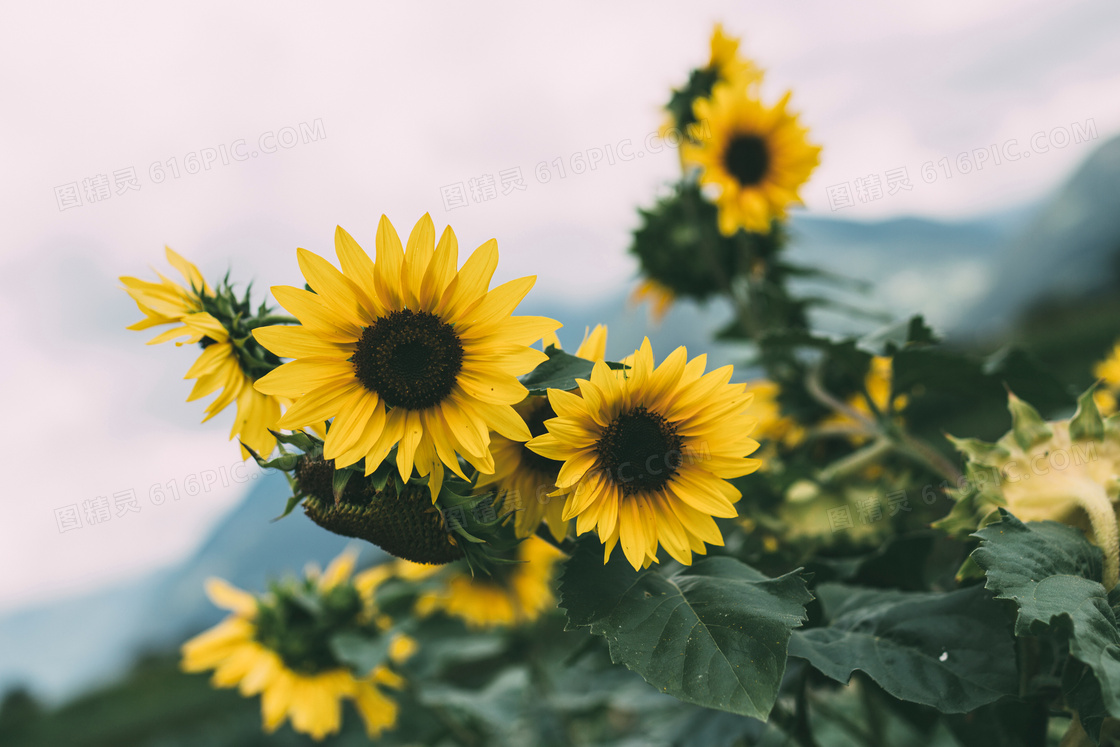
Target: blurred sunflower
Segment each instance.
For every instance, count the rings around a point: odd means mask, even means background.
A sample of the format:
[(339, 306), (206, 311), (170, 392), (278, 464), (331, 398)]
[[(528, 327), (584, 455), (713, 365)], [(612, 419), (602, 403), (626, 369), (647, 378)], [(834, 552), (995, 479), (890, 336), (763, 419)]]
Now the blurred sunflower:
[(791, 93), (787, 93), (774, 107), (767, 107), (747, 93), (743, 85), (728, 83), (714, 86), (711, 98), (698, 99), (694, 104), (695, 117), (708, 123), (712, 136), (697, 143), (682, 144), (682, 159), (701, 168), (700, 183), (718, 186), (719, 230), (729, 237), (740, 228), (757, 233), (769, 233), (772, 219), (785, 219), (788, 204), (801, 202), (798, 191), (819, 163), (820, 146), (810, 145), (807, 139), (808, 130), (799, 124), (797, 116), (786, 111)]
[(194, 265), (167, 247), (166, 254), (169, 263), (179, 271), (190, 288), (184, 287), (158, 273), (161, 282), (155, 283), (131, 277), (120, 277), (122, 284), (146, 317), (127, 329), (140, 330), (164, 324), (177, 324), (150, 340), (148, 344), (156, 344), (185, 337), (175, 345), (199, 344), (203, 351), (183, 378), (196, 380), (187, 401), (194, 401), (221, 390), (206, 408), (204, 423), (235, 402), (237, 409), (229, 439), (240, 438), (242, 459), (250, 456), (246, 446), (259, 454), (267, 455), (274, 449), (276, 441), (270, 430), (280, 417), (280, 400), (254, 390), (252, 377), (244, 371), (241, 360), (226, 328), (219, 319), (203, 309), (216, 295)]
[(669, 121), (661, 128), (661, 134), (664, 138), (673, 127), (684, 130), (697, 121), (693, 109), (693, 103), (696, 99), (709, 97), (714, 86), (720, 83), (736, 82), (746, 88), (756, 89), (763, 77), (763, 71), (751, 60), (739, 54), (740, 40), (725, 33), (722, 24), (716, 24), (710, 42), (710, 56), (708, 64), (704, 67), (693, 70), (687, 83), (682, 89), (675, 90), (666, 108), (669, 114)]
[[(351, 699), (364, 720), (370, 739), (396, 724), (398, 706), (380, 690), (381, 686), (400, 690), (405, 680), (388, 665), (380, 665), (366, 676), (356, 676), (332, 653), (331, 638), (340, 631), (376, 639), (389, 624), (376, 616), (349, 578), (357, 555), (344, 553), (321, 574), (312, 569), (302, 583), (275, 586), (271, 593), (257, 597), (216, 578), (207, 582), (207, 592), (214, 604), (233, 612), (225, 621), (182, 645), (182, 669), (190, 673), (214, 669), (212, 684), (220, 688), (236, 688), (246, 698), (260, 694), (264, 730), (271, 734), (289, 718), (294, 729), (318, 740), (341, 729), (341, 699)], [(397, 665), (411, 656), (416, 648), (415, 641), (399, 633), (389, 642), (388, 661)], [(308, 597), (315, 598), (317, 613), (312, 613), (304, 600)]]
[[(532, 535), (544, 520), (555, 540), (560, 541), (567, 535), (568, 521), (563, 518), (564, 498), (550, 496), (555, 490), (560, 463), (543, 457), (527, 448), (524, 443), (493, 434), (491, 445), (495, 466), (494, 474), (479, 476), (476, 487), (479, 491), (497, 488), (502, 512), (515, 511), (515, 529), (517, 536), (523, 538)], [(546, 432), (543, 422), (556, 416), (547, 397), (528, 397), (514, 408), (526, 423), (532, 436), (539, 436)], [(598, 324), (593, 330), (587, 332), (575, 356), (596, 362), (604, 360), (608, 328)]]
[(1117, 392), (1120, 392), (1120, 343), (1116, 343), (1106, 358), (1095, 365), (1093, 373), (1105, 386), (1095, 388), (1093, 395), (1095, 401), (1102, 414), (1109, 415), (1117, 411)]
[(395, 445), (399, 475), (407, 480), (415, 467), (421, 476), (428, 476), (433, 502), (441, 487), (446, 466), (466, 480), (456, 454), (460, 454), (482, 474), (494, 472), (489, 433), (491, 429), (512, 440), (528, 441), (530, 433), (512, 406), (522, 401), (528, 392), (515, 378), (532, 370), (547, 357), (528, 346), (561, 325), (548, 318), (509, 316), (536, 281), (528, 276), (487, 291), (498, 260), (497, 241), (491, 240), (476, 249), (459, 270), (457, 238), (448, 226), (436, 246), (433, 222), (427, 213), (414, 226), (405, 251), (390, 221), (382, 215), (376, 238), (376, 262), (340, 227), (334, 237), (341, 272), (319, 255), (298, 249), (299, 265), (313, 292), (281, 285), (272, 289), (277, 300), (300, 320), (301, 325), (265, 327), (253, 331), (257, 340), (276, 355), (295, 358), (256, 382), (259, 392), (291, 398), (293, 403), (278, 424), (284, 428), (301, 428), (333, 417), (323, 453), (340, 469), (364, 459), (367, 475), (375, 471)]
[(805, 434), (804, 428), (794, 419), (782, 414), (778, 399), (780, 388), (776, 382), (764, 379), (747, 383), (745, 391), (754, 396), (747, 411), (748, 416), (756, 422), (753, 434), (760, 441), (783, 444), (792, 447), (801, 442)]
[(564, 556), (560, 551), (545, 541), (536, 537), (529, 537), (518, 545), (516, 564), (499, 566), (491, 578), (472, 577), (468, 571), (460, 567), (445, 572), (440, 587), (422, 594), (416, 601), (417, 614), (425, 616), (438, 612), (463, 620), (468, 627), (479, 629), (516, 626), (534, 621), (543, 613), (555, 606), (556, 600), (552, 585), (554, 566)]
[[(849, 408), (868, 420), (875, 420), (881, 417), (894, 417), (907, 406), (909, 399), (904, 393), (892, 396), (893, 388), (893, 359), (889, 356), (873, 356), (864, 379), (864, 391), (851, 395), (846, 402)], [(832, 414), (822, 421), (822, 425), (846, 432), (853, 443), (859, 444), (867, 440), (866, 427), (847, 413), (838, 412)]]
[(577, 535), (595, 528), (605, 547), (604, 563), (620, 541), (627, 560), (636, 569), (656, 561), (659, 543), (680, 563), (691, 564), (693, 552), (705, 553), (705, 544), (723, 545), (723, 539), (713, 517), (735, 517), (739, 491), (726, 480), (758, 470), (761, 460), (746, 458), (760, 446), (749, 436), (754, 425), (747, 411), (752, 398), (743, 384), (730, 385), (731, 365), (704, 374), (706, 355), (687, 362), (687, 349), (679, 347), (656, 368), (648, 337), (629, 360), (629, 369), (616, 371), (596, 362), (590, 381), (578, 380), (580, 394), (548, 389), (549, 400), (558, 417), (544, 422), (548, 433), (534, 438), (527, 446), (542, 456), (564, 462), (557, 479), (558, 494), (566, 496), (563, 519), (576, 518)]
[(655, 323), (659, 323), (665, 316), (676, 300), (676, 296), (672, 290), (654, 279), (646, 278), (639, 282), (630, 296), (630, 304), (637, 306), (647, 301), (651, 303), (651, 315)]

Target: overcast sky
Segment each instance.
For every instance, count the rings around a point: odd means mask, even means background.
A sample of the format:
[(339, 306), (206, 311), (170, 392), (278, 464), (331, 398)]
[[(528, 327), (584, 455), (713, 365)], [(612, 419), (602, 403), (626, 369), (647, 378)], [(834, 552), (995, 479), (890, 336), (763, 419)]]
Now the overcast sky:
[[(496, 236), (502, 251), (497, 280), (537, 273), (536, 297), (582, 300), (620, 292), (635, 272), (625, 250), (636, 213), (678, 169), (675, 152), (647, 149), (670, 90), (707, 59), (710, 28), (718, 19), (767, 70), (766, 98), (794, 89), (793, 104), (824, 149), (822, 165), (803, 192), (809, 213), (864, 220), (905, 214), (959, 219), (1029, 203), (1051, 192), (1101, 140), (1120, 132), (1120, 5), (1101, 2), (569, 3), (562, 8), (524, 3), (277, 4), (184, 3), (174, 12), (165, 4), (7, 4), (0, 14), (0, 198), (5, 236), (0, 254), (4, 409), (0, 568), (0, 611), (141, 575), (187, 555), (243, 494), (245, 485), (221, 476), (240, 460), (227, 439), (231, 412), (201, 427), (202, 405), (183, 401), (190, 388), (181, 378), (196, 351), (144, 346), (145, 335), (123, 330), (138, 314), (115, 278), (162, 268), (164, 243), (193, 259), (211, 279), (232, 268), (237, 279), (299, 284), (295, 247), (331, 253), (334, 225), (341, 224), (369, 249), (382, 212), (404, 233), (423, 212), (454, 227), (464, 247)], [(55, 510), (135, 489), (139, 511), (60, 533)], [(835, 210), (827, 189), (902, 168), (913, 188)], [(152, 486), (211, 481), (209, 490), (154, 504)], [(498, 188), (493, 199), (473, 201), (469, 181), (489, 174)], [(502, 194), (499, 175), (520, 169), (526, 189)], [(638, 158), (610, 163), (605, 154), (626, 140)], [(604, 155), (593, 170), (573, 174), (573, 156), (593, 160), (596, 148)], [(103, 174), (111, 196), (91, 202), (82, 182), (95, 189)], [(960, 173), (958, 154), (974, 162), (989, 153), (983, 168)], [(1097, 140), (1063, 143), (1062, 131), (1096, 134)], [(468, 204), (444, 201), (461, 182)]]

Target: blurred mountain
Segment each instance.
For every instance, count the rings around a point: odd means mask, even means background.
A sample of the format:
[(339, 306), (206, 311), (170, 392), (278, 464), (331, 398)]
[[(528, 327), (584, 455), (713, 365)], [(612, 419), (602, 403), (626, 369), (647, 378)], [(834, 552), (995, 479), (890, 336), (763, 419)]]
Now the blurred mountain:
[[(23, 682), (38, 696), (53, 700), (64, 698), (96, 683), (111, 680), (126, 669), (140, 651), (173, 648), (190, 635), (218, 621), (226, 613), (212, 606), (203, 593), (204, 580), (217, 575), (244, 589), (263, 589), (267, 580), (284, 569), (298, 571), (311, 560), (323, 566), (346, 546), (347, 539), (322, 531), (298, 511), (278, 522), (269, 521), (279, 514), (290, 491), (282, 475), (266, 475), (218, 526), (200, 548), (177, 567), (161, 570), (137, 582), (22, 610), (0, 619), (0, 692)], [(369, 562), (384, 556), (379, 549), (365, 543), (361, 560)]]
[(996, 257), (990, 290), (965, 313), (970, 333), (977, 337), (991, 337), (1005, 334), (1032, 306), (1081, 302), (1092, 296), (1099, 296), (1114, 289), (1120, 275), (1120, 136), (1100, 144), (1055, 196), (1037, 210), (1027, 224), (1014, 234)]

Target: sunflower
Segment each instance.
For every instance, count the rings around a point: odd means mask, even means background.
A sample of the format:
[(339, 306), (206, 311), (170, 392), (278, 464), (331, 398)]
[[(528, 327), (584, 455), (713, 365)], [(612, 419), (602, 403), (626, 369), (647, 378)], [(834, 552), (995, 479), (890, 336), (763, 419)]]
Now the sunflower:
[(746, 391), (754, 396), (748, 410), (748, 416), (757, 422), (754, 434), (759, 440), (780, 443), (792, 447), (800, 443), (804, 437), (804, 430), (795, 419), (782, 414), (778, 398), (780, 388), (777, 383), (766, 379), (760, 379), (747, 383)]
[(557, 604), (552, 585), (554, 566), (564, 555), (548, 542), (536, 537), (530, 537), (518, 545), (517, 564), (500, 566), (491, 578), (472, 577), (466, 569), (459, 567), (446, 571), (438, 588), (421, 594), (416, 603), (417, 614), (425, 616), (438, 612), (463, 620), (468, 627), (479, 629), (511, 627), (532, 622)]
[(313, 292), (281, 285), (272, 289), (277, 300), (300, 320), (301, 325), (262, 327), (253, 332), (257, 340), (276, 355), (295, 358), (255, 382), (261, 393), (291, 398), (293, 403), (278, 424), (283, 428), (300, 428), (333, 417), (323, 453), (340, 469), (364, 459), (366, 474), (372, 474), (396, 445), (396, 464), (403, 480), (410, 479), (414, 465), (421, 476), (428, 475), (433, 502), (438, 494), (446, 467), (467, 480), (455, 454), (461, 455), (481, 474), (494, 472), (489, 433), (491, 429), (512, 440), (527, 441), (531, 433), (513, 408), (528, 394), (516, 377), (532, 370), (548, 356), (528, 346), (561, 325), (544, 317), (510, 317), (511, 313), (535, 283), (535, 276), (517, 279), (487, 291), (498, 260), (497, 241), (491, 240), (478, 247), (457, 271), (457, 239), (449, 226), (436, 245), (433, 222), (427, 213), (415, 225), (404, 250), (390, 221), (382, 215), (376, 238), (376, 263), (341, 227), (336, 230), (335, 243), (341, 271), (320, 256), (299, 248), (299, 265)]
[(653, 279), (647, 278), (639, 282), (630, 296), (630, 304), (637, 306), (649, 300), (651, 307), (651, 314), (655, 323), (660, 323), (676, 300), (676, 296), (670, 288)]
[[(478, 476), (476, 491), (488, 490), (496, 487), (502, 503), (497, 507), (505, 511), (515, 511), (515, 533), (520, 538), (531, 536), (544, 520), (554, 538), (559, 541), (567, 535), (568, 521), (562, 518), (564, 500), (551, 495), (556, 489), (555, 482), (560, 467), (559, 463), (545, 458), (526, 448), (523, 442), (508, 439), (498, 434), (492, 434), (491, 449), (494, 457), (495, 469), (494, 474)], [(546, 397), (528, 397), (514, 408), (526, 423), (533, 437), (546, 433), (543, 422), (556, 416)], [(594, 362), (604, 360), (608, 328), (598, 324), (593, 330), (587, 331), (575, 355)], [(547, 341), (559, 347), (558, 340), (552, 334)]]
[(567, 496), (563, 519), (576, 518), (577, 535), (595, 528), (605, 547), (604, 563), (620, 541), (627, 559), (635, 569), (656, 561), (659, 543), (679, 562), (690, 565), (693, 552), (705, 553), (705, 544), (723, 545), (722, 536), (713, 517), (735, 517), (739, 491), (726, 480), (758, 470), (761, 460), (747, 458), (760, 444), (748, 436), (755, 426), (747, 411), (753, 397), (743, 384), (729, 384), (731, 365), (705, 373), (706, 355), (687, 362), (687, 350), (680, 346), (656, 368), (648, 337), (629, 360), (629, 369), (614, 371), (604, 363), (596, 363), (589, 380), (578, 380), (580, 394), (548, 389), (549, 402), (559, 417), (544, 422), (548, 433), (534, 438), (527, 446), (542, 456), (564, 462), (557, 479), (558, 493)]
[(772, 220), (785, 218), (788, 204), (801, 202), (798, 191), (819, 163), (820, 146), (811, 145), (807, 139), (807, 130), (798, 123), (797, 116), (786, 111), (791, 94), (787, 93), (776, 106), (768, 108), (747, 93), (741, 84), (716, 84), (710, 98), (697, 99), (694, 105), (695, 118), (708, 122), (712, 136), (697, 143), (682, 144), (682, 159), (702, 168), (700, 184), (717, 186), (720, 191), (716, 203), (719, 209), (719, 228), (722, 234), (730, 236), (740, 228), (757, 233), (770, 233)]
[(752, 60), (739, 56), (740, 39), (724, 33), (722, 24), (716, 24), (710, 42), (710, 60), (707, 69), (717, 74), (717, 80), (729, 82), (737, 79), (752, 84), (756, 84), (760, 82), (763, 76), (762, 70)]
[(722, 24), (716, 24), (710, 42), (710, 56), (708, 64), (704, 67), (693, 70), (687, 83), (682, 89), (674, 90), (673, 95), (666, 107), (670, 117), (659, 133), (666, 138), (673, 127), (684, 129), (691, 136), (695, 134), (691, 126), (697, 121), (693, 109), (693, 103), (696, 99), (709, 97), (714, 86), (721, 83), (734, 83), (754, 92), (763, 79), (763, 71), (751, 60), (739, 55), (740, 40), (724, 33)]
[[(381, 691), (381, 687), (400, 689), (405, 680), (388, 665), (377, 666), (368, 676), (358, 677), (336, 659), (330, 645), (331, 636), (342, 631), (376, 637), (389, 624), (376, 616), (349, 578), (356, 555), (344, 553), (321, 574), (312, 569), (300, 588), (277, 587), (268, 595), (254, 596), (218, 579), (209, 579), (206, 590), (214, 604), (232, 612), (223, 622), (185, 643), (182, 648), (182, 668), (188, 672), (214, 671), (211, 684), (222, 689), (236, 687), (247, 698), (260, 694), (264, 731), (272, 733), (290, 717), (293, 728), (318, 740), (339, 731), (341, 724), (341, 699), (351, 699), (364, 721), (370, 739), (396, 724), (398, 705)], [(405, 635), (396, 634), (389, 643), (388, 660), (395, 665), (412, 656), (417, 644)], [(317, 618), (308, 611), (307, 598), (312, 596), (323, 615)]]
[(205, 302), (216, 297), (214, 292), (194, 265), (167, 247), (166, 254), (169, 263), (181, 273), (189, 288), (184, 287), (158, 273), (161, 282), (155, 283), (131, 277), (120, 277), (122, 284), (146, 317), (127, 328), (138, 331), (165, 324), (176, 325), (154, 337), (148, 344), (177, 340), (176, 345), (199, 344), (203, 351), (183, 378), (196, 380), (187, 402), (221, 391), (206, 408), (204, 423), (235, 402), (236, 412), (229, 439), (240, 438), (242, 459), (251, 456), (246, 446), (259, 454), (267, 455), (274, 449), (276, 441), (270, 430), (280, 417), (280, 400), (253, 390), (253, 378), (245, 373), (228, 331), (218, 319), (203, 309)]
[[(871, 421), (883, 416), (897, 418), (899, 413), (907, 406), (909, 399), (905, 394), (898, 394), (892, 397), (893, 387), (893, 359), (889, 356), (873, 356), (864, 379), (864, 390), (849, 397), (845, 403), (850, 409), (866, 420)], [(851, 441), (857, 445), (866, 441), (866, 426), (858, 422), (856, 418), (844, 412), (835, 412), (822, 421), (822, 425), (835, 429), (848, 435)]]
[(1109, 415), (1117, 411), (1117, 393), (1120, 389), (1120, 343), (1116, 343), (1106, 358), (1095, 365), (1093, 373), (1104, 385), (1095, 389), (1093, 395), (1096, 403), (1102, 414)]

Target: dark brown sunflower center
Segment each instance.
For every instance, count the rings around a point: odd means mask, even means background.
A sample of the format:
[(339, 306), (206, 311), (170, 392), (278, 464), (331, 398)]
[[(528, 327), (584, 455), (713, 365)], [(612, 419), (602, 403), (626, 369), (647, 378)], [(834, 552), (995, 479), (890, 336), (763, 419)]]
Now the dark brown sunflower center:
[(641, 405), (616, 417), (603, 431), (596, 446), (608, 478), (626, 494), (658, 490), (667, 483), (681, 465), (683, 441), (672, 424), (659, 414), (649, 411)]
[(376, 393), (390, 406), (419, 410), (432, 407), (447, 398), (455, 384), (463, 362), (463, 346), (453, 327), (433, 314), (404, 309), (380, 318), (364, 330), (351, 359), (358, 379), (368, 389)]
[[(562, 463), (542, 456), (522, 445), (522, 463), (526, 469), (547, 477), (553, 482), (557, 476)], [(528, 416), (525, 421), (530, 433), (534, 437), (548, 433), (547, 429), (544, 424), (545, 421), (556, 417), (554, 410), (545, 398)]]
[(730, 143), (724, 155), (725, 168), (741, 185), (746, 186), (754, 185), (762, 181), (767, 172), (770, 162), (769, 152), (765, 140), (757, 135), (737, 135)]

